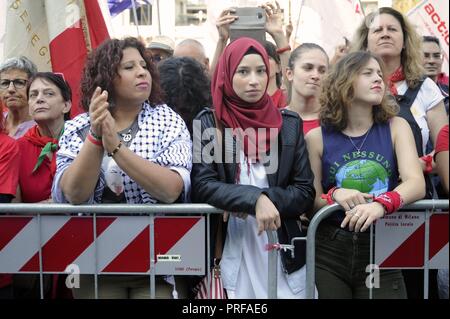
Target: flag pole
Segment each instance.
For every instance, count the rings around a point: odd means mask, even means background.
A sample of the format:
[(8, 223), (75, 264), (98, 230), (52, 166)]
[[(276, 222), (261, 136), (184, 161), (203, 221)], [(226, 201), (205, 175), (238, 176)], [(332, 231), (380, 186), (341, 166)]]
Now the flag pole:
[(298, 29), (300, 21), (302, 9), (304, 5), (304, 0), (302, 0), (301, 3), (301, 4), (298, 16), (297, 23), (295, 31), (294, 40), (294, 43), (296, 43), (296, 40), (295, 39), (297, 39)]
[(156, 0), (157, 6), (157, 10), (158, 26), (158, 35), (161, 35), (161, 30), (160, 15), (160, 4), (159, 0)]
[(292, 15), (291, 0), (289, 0), (288, 5), (288, 11), (289, 23), (292, 23)]
[(78, 1), (80, 8), (81, 14), (80, 19), (84, 37), (86, 45), (87, 52), (90, 53), (92, 50), (92, 45), (89, 31), (89, 27), (84, 0), (80, 0)]
[(132, 0), (133, 14), (136, 27), (137, 32), (137, 36), (140, 37), (139, 27), (138, 24), (139, 26), (137, 15), (137, 11), (136, 7), (135, 0)]

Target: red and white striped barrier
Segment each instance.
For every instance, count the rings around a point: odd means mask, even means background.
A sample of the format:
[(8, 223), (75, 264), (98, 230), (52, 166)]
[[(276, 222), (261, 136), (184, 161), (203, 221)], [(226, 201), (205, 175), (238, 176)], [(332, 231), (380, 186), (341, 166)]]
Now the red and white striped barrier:
[(375, 248), (375, 263), (381, 268), (423, 268), (425, 265), (425, 245), (428, 244), (428, 259), (430, 269), (443, 269), (449, 267), (449, 214), (431, 214), (429, 224), (429, 240), (426, 242), (425, 233), (425, 212), (405, 212), (401, 211), (387, 216), (377, 221), (376, 225)]
[[(41, 246), (43, 272), (63, 273), (70, 264), (78, 266), (81, 274), (94, 274), (97, 266), (98, 273), (109, 274), (118, 273), (123, 274), (150, 273), (150, 218), (146, 216), (96, 217), (96, 241), (94, 241), (93, 217), (49, 216), (40, 216), (40, 228), (38, 217), (0, 216), (0, 273), (39, 273), (39, 251)], [(155, 274), (159, 275), (163, 274), (186, 275), (205, 275), (205, 217), (173, 217), (159, 216), (154, 219)]]

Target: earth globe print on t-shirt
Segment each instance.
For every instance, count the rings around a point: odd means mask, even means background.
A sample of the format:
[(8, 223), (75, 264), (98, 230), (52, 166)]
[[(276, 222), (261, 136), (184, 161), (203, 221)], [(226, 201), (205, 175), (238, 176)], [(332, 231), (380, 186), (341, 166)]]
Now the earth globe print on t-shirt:
[(363, 159), (361, 160), (355, 160), (347, 163), (339, 169), (336, 175), (336, 186), (344, 188), (358, 190), (361, 192), (371, 194), (375, 196), (388, 191), (389, 179), (389, 175), (385, 168), (382, 165), (375, 161)]

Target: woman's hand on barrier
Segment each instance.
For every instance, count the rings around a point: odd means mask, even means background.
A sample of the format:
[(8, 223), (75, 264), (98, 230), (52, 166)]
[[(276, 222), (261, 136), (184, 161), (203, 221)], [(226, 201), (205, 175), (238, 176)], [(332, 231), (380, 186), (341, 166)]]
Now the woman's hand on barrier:
[(106, 117), (108, 112), (109, 103), (108, 102), (108, 93), (106, 90), (102, 91), (101, 87), (97, 87), (92, 96), (89, 107), (89, 113), (91, 125), (91, 129), (94, 134), (98, 136), (102, 136), (102, 123)]
[(357, 205), (362, 204), (366, 204), (369, 199), (373, 199), (373, 195), (361, 192), (357, 190), (342, 188), (337, 188), (333, 193), (333, 199), (347, 211), (351, 210)]
[(270, 199), (265, 195), (261, 194), (256, 203), (255, 210), (256, 214), (256, 218), (258, 226), (258, 235), (261, 235), (262, 232), (268, 230), (277, 230), (281, 226), (281, 222), (280, 215), (277, 209)]
[(376, 202), (361, 204), (354, 207), (353, 209), (346, 211), (346, 215), (340, 227), (344, 228), (348, 225), (349, 230), (357, 232), (363, 232), (368, 229), (372, 223), (378, 219), (382, 218), (384, 215), (384, 207), (380, 203)]

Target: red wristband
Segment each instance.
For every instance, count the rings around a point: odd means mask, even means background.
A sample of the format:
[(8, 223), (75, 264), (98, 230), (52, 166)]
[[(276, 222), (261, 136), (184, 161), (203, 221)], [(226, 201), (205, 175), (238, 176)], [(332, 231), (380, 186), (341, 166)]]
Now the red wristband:
[(373, 201), (379, 203), (383, 205), (386, 211), (386, 214), (391, 214), (399, 209), (403, 206), (403, 201), (400, 195), (397, 191), (389, 191), (391, 192), (386, 192), (375, 197)]
[(100, 140), (95, 139), (89, 132), (87, 135), (87, 139), (92, 143), (100, 147), (103, 147), (102, 141)]
[(432, 169), (432, 165), (433, 157), (430, 155), (426, 155), (419, 158), (424, 161), (426, 165), (424, 172), (426, 174), (427, 174), (431, 173)]
[(333, 195), (334, 191), (335, 191), (340, 187), (334, 186), (329, 190), (327, 194), (323, 194), (322, 193), (321, 198), (326, 200), (328, 205), (331, 205), (335, 203), (335, 201)]
[(276, 52), (277, 54), (281, 54), (287, 51), (290, 51), (291, 49), (290, 45), (287, 46), (282, 48), (277, 49)]

